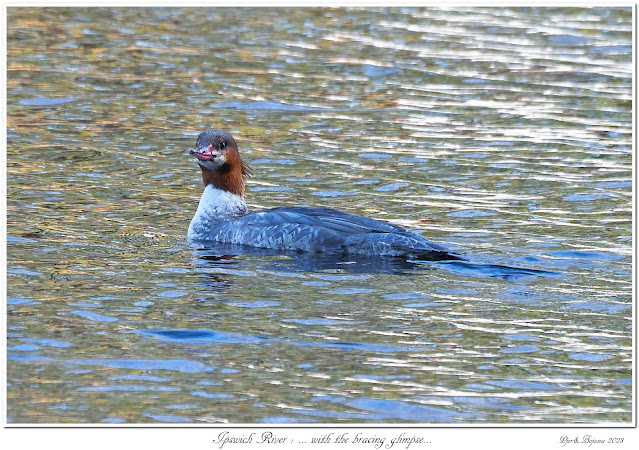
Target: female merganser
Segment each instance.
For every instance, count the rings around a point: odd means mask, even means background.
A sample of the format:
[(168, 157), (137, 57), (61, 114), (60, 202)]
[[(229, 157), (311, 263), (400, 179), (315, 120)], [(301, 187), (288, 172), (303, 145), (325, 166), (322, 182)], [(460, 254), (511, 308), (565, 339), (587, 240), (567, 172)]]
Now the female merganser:
[(244, 199), (244, 177), (252, 175), (251, 169), (240, 157), (236, 143), (231, 135), (221, 130), (206, 130), (198, 136), (195, 149), (189, 152), (195, 156), (200, 167), (205, 188), (194, 217), (189, 225), (188, 236), (189, 241), (212, 241), (229, 244), (240, 244), (254, 247), (320, 253), (364, 254), (410, 258), (433, 261), (463, 259), (444, 246), (430, 242), (418, 234), (389, 223), (326, 208), (312, 207), (282, 207), (249, 213)]

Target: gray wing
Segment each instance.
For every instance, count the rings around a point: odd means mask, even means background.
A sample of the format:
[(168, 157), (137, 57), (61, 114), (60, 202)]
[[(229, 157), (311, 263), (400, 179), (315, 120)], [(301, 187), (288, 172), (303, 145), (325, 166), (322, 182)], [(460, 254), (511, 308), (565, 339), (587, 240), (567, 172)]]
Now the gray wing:
[(301, 251), (330, 253), (339, 252), (403, 256), (417, 256), (428, 259), (460, 259), (446, 247), (430, 242), (418, 234), (386, 222), (325, 208), (283, 207), (251, 213), (230, 222), (219, 224), (213, 231), (212, 240), (234, 243), (240, 243), (267, 248), (282, 248)]

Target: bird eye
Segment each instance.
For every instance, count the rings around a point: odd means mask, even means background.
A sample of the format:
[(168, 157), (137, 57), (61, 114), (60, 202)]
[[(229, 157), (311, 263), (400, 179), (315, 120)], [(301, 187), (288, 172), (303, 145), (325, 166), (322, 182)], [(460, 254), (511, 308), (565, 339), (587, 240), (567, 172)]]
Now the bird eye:
[(220, 145), (220, 149), (222, 150), (226, 147), (226, 143), (225, 142), (221, 142)]

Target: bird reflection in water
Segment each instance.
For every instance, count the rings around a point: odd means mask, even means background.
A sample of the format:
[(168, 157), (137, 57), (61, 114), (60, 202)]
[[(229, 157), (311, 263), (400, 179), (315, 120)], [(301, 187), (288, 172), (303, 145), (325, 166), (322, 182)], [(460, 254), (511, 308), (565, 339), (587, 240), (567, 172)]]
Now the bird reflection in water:
[(238, 265), (246, 264), (246, 259), (259, 258), (264, 262), (268, 261), (267, 266), (261, 265), (261, 269), (272, 270), (295, 273), (334, 272), (353, 274), (390, 274), (407, 276), (421, 274), (427, 271), (442, 269), (463, 276), (483, 278), (496, 278), (511, 281), (532, 277), (554, 277), (560, 274), (555, 272), (479, 262), (472, 262), (460, 260), (446, 261), (422, 261), (388, 256), (291, 252), (269, 249), (264, 249), (241, 245), (223, 244), (211, 242), (209, 246), (203, 248), (201, 244), (195, 248), (196, 259), (194, 265), (198, 267), (216, 267), (232, 265), (238, 270)]

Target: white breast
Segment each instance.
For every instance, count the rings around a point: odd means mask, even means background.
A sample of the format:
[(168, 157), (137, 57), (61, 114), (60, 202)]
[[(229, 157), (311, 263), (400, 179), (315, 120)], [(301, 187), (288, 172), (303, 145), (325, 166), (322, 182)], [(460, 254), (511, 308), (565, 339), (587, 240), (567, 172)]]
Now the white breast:
[(243, 197), (208, 185), (205, 189), (199, 203), (197, 211), (190, 224), (187, 236), (189, 240), (207, 239), (211, 231), (213, 224), (230, 220), (247, 214), (247, 207)]

